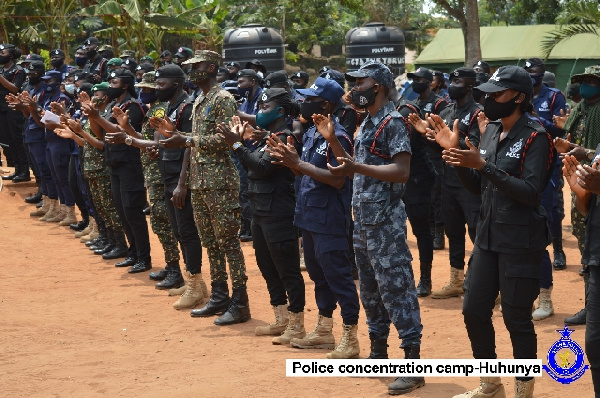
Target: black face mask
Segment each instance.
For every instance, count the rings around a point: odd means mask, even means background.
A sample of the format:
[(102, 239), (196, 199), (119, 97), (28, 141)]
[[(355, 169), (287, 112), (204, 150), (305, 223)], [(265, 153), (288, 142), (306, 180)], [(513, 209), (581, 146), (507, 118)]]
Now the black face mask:
[(117, 88), (113, 87), (109, 87), (107, 90), (107, 95), (111, 101), (119, 97), (125, 92), (125, 88), (119, 87)]
[(322, 106), (325, 101), (319, 101), (317, 102), (302, 102), (300, 110), (301, 110), (301, 115), (309, 124), (313, 125), (312, 114), (320, 114), (322, 111)]
[(7, 56), (0, 56), (0, 64), (3, 65), (7, 63), (11, 60), (11, 57)]
[(464, 98), (468, 92), (468, 87), (450, 86), (448, 89), (448, 93), (449, 97), (453, 100), (458, 100)]
[(520, 92), (512, 99), (505, 103), (496, 102), (493, 98), (488, 96), (485, 100), (484, 107), (484, 111), (485, 115), (489, 120), (493, 121), (510, 116), (515, 110), (519, 104), (515, 101), (520, 97)]
[(412, 84), (412, 88), (414, 92), (419, 94), (425, 92), (428, 87), (430, 87), (430, 83), (428, 82), (413, 82)]
[(41, 81), (41, 76), (30, 76), (29, 79), (29, 84), (34, 85), (36, 85), (40, 83)]
[(51, 60), (51, 65), (55, 68), (59, 68), (64, 64), (64, 60), (62, 59), (54, 59), (56, 60)]
[(156, 89), (156, 97), (158, 101), (164, 102), (170, 100), (174, 95), (177, 90), (178, 86), (176, 85), (171, 85), (173, 86), (163, 89)]
[(368, 89), (361, 91), (352, 91), (351, 94), (352, 103), (356, 106), (360, 108), (365, 108), (374, 103), (377, 93), (374, 92), (375, 85)]
[(97, 54), (98, 53), (97, 50), (88, 50), (86, 55), (88, 59), (93, 59)]

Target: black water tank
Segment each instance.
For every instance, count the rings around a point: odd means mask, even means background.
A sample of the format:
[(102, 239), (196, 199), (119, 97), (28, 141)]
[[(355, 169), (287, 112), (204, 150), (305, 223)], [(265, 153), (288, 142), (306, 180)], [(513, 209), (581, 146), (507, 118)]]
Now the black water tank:
[(399, 28), (391, 26), (387, 26), (383, 23), (377, 22), (366, 23), (363, 27), (354, 28), (348, 31), (345, 38), (346, 46), (346, 59), (347, 71), (353, 71), (358, 69), (363, 64), (370, 61), (380, 62), (392, 68), (392, 72), (396, 75), (404, 73), (405, 69), (405, 38), (403, 33)]
[(275, 71), (284, 69), (285, 65), (284, 58), (284, 49), (282, 36), (274, 29), (265, 27), (261, 24), (251, 24), (243, 25), (239, 28), (229, 29), (224, 33), (223, 48), (223, 53), (224, 63), (235, 61), (240, 63), (242, 68), (245, 68), (245, 63), (257, 59), (264, 65), (268, 73)]

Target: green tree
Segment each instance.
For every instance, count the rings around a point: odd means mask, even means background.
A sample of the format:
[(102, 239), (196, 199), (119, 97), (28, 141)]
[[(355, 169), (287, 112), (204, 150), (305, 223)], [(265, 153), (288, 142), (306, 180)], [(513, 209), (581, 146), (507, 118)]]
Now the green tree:
[(479, 3), (480, 9), (485, 9), (489, 14), (493, 22), (509, 25), (549, 24), (554, 23), (556, 15), (562, 8), (562, 2), (558, 0), (536, 1), (538, 0), (488, 0)]

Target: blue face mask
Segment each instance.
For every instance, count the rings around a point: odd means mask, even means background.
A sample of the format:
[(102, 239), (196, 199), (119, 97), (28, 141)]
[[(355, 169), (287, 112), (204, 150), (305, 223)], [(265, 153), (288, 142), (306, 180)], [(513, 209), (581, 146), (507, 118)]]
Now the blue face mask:
[(244, 98), (248, 98), (252, 90), (252, 87), (244, 88), (238, 87), (237, 89), (240, 96)]
[(582, 98), (587, 99), (600, 95), (600, 87), (590, 85), (584, 82), (582, 82), (580, 86), (580, 93), (582, 97)]
[(65, 87), (65, 91), (70, 94), (74, 94), (75, 90), (75, 85), (73, 84), (66, 84)]
[(156, 91), (152, 90), (154, 91), (148, 92), (140, 92), (140, 98), (141, 102), (145, 104), (149, 104), (155, 101), (156, 99)]
[(257, 126), (263, 129), (267, 130), (272, 123), (276, 120), (283, 116), (283, 115), (278, 112), (281, 107), (282, 106), (278, 106), (278, 107), (268, 112), (259, 111), (256, 116), (256, 122)]
[(532, 84), (535, 86), (539, 85), (542, 81), (544, 76), (544, 73), (539, 73), (535, 74), (530, 74), (530, 77), (532, 81)]

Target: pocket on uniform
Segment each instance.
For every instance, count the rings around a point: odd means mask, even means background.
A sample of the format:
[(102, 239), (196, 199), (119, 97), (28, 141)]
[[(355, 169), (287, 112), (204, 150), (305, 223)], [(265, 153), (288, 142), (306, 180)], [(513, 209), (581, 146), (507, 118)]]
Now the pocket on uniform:
[(327, 211), (328, 197), (324, 195), (307, 195), (305, 202), (304, 216), (307, 221), (312, 222), (319, 224), (327, 224)]
[(389, 193), (385, 192), (386, 193), (365, 193), (361, 194), (359, 199), (360, 201), (359, 208), (360, 206), (360, 222), (364, 225), (376, 225), (386, 220), (386, 210), (389, 204)]
[(252, 204), (255, 210), (262, 211), (268, 211), (270, 210), (273, 198), (273, 192), (275, 189), (275, 183), (268, 181), (256, 181), (250, 180), (248, 187), (248, 194), (251, 199)]

